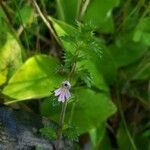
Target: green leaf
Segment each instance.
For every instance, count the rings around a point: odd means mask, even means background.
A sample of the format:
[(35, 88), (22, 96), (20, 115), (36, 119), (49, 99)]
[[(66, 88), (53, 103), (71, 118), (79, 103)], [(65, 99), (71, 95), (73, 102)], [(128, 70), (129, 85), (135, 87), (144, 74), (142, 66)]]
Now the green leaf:
[(60, 38), (62, 37), (70, 34), (73, 34), (78, 30), (76, 29), (72, 26), (62, 21), (55, 19), (51, 17), (47, 18), (52, 22), (54, 28), (63, 45), (65, 50), (70, 50), (68, 51), (73, 52), (75, 51), (75, 47), (71, 44), (73, 43), (70, 43)]
[(143, 44), (134, 42), (132, 40), (132, 34), (128, 33), (122, 33), (121, 35), (117, 37), (115, 43), (108, 46), (102, 46), (102, 57), (100, 63), (100, 69), (104, 77), (108, 84), (112, 84), (113, 82), (117, 80), (117, 76), (118, 70), (119, 68), (124, 67), (130, 65), (134, 63), (144, 56), (148, 51), (149, 51), (147, 46), (146, 48)]
[[(88, 55), (85, 60), (84, 58), (82, 61), (81, 61), (77, 63), (77, 68), (82, 68), (83, 66), (83, 68), (88, 70), (89, 73), (90, 71), (91, 79), (91, 85), (99, 89), (103, 90), (108, 91), (108, 88), (106, 84), (102, 75), (101, 76), (101, 71), (100, 71), (98, 66), (97, 65), (99, 64), (100, 60), (99, 61), (97, 60), (95, 64), (95, 59), (94, 61), (92, 56), (92, 58), (88, 58)], [(95, 58), (96, 60), (96, 57)]]
[(121, 66), (125, 66), (135, 62), (140, 58), (147, 52), (148, 52), (148, 47), (147, 47), (141, 43), (139, 43), (133, 42), (132, 38), (133, 32), (129, 32), (131, 33), (123, 33), (119, 36), (116, 38), (116, 42), (115, 45), (111, 45), (110, 48), (112, 56), (114, 57), (116, 61), (118, 66), (120, 67)]
[(33, 22), (33, 16), (34, 18), (33, 13), (33, 8), (32, 7), (28, 5), (24, 5), (21, 9), (18, 9), (15, 15), (16, 15), (15, 18), (16, 18), (16, 22), (21, 22), (23, 24), (29, 24)]
[(133, 35), (133, 40), (136, 42), (141, 42), (146, 45), (149, 46), (150, 46), (150, 25), (149, 27), (150, 21), (150, 17), (145, 17), (141, 19), (139, 23), (136, 27)]
[(96, 128), (91, 129), (89, 132), (92, 143), (92, 147), (94, 147), (91, 149), (97, 150), (104, 137), (106, 133), (106, 123), (105, 122), (101, 124), (100, 125), (100, 126)]
[(42, 135), (51, 140), (53, 139), (54, 141), (57, 137), (56, 132), (53, 128), (47, 127), (43, 127), (45, 128), (41, 128), (40, 131)]
[(119, 2), (119, 0), (91, 0), (88, 5), (84, 15), (83, 17), (83, 21), (86, 22), (94, 24), (97, 28), (103, 32), (113, 32), (114, 28), (112, 16), (112, 9), (117, 6), (118, 6)]
[[(66, 117), (65, 121), (67, 122), (71, 120), (70, 119), (72, 120), (72, 122), (78, 129), (80, 134), (86, 132), (95, 127), (98, 127), (99, 125), (104, 123), (108, 117), (112, 115), (116, 110), (116, 108), (113, 103), (112, 103), (110, 98), (107, 94), (101, 93), (97, 93), (89, 89), (79, 88), (74, 91), (75, 97), (76, 95), (76, 102), (74, 103), (69, 103), (67, 107)], [(44, 101), (41, 105), (41, 113), (44, 115), (48, 116), (56, 121), (58, 121), (60, 112), (61, 111), (61, 107), (54, 108), (51, 103), (50, 101)], [(72, 119), (70, 118), (72, 107), (73, 105), (74, 109), (74, 112), (72, 118)]]
[(57, 10), (59, 18), (59, 19), (64, 21), (70, 24), (75, 24), (76, 16), (77, 14), (78, 0), (70, 0), (72, 1), (68, 0), (57, 0)]
[(9, 30), (7, 25), (4, 19), (5, 17), (6, 19), (6, 16), (1, 7), (0, 8), (0, 48), (4, 45), (7, 39), (7, 34), (6, 34)]
[(3, 47), (0, 48), (0, 85), (6, 82), (6, 80), (8, 80), (18, 68), (19, 67), (22, 65), (22, 51), (21, 47), (18, 42), (13, 35), (9, 34), (10, 33), (5, 33), (7, 36), (7, 40), (3, 46)]
[[(127, 132), (122, 123), (121, 123), (117, 133), (117, 139), (119, 147), (119, 149), (124, 150), (128, 150), (126, 149), (130, 150), (134, 149), (133, 146), (134, 145), (132, 145)], [(131, 140), (133, 140), (132, 138)]]
[(107, 132), (105, 132), (105, 134), (101, 142), (100, 143), (98, 150), (99, 149), (109, 150), (112, 149), (111, 143), (111, 139), (109, 137)]
[(125, 68), (124, 69), (125, 74), (126, 72), (126, 77), (127, 75), (129, 79), (130, 77), (130, 80), (149, 80), (150, 78), (150, 60), (149, 62), (150, 58), (150, 53), (145, 53), (145, 56), (143, 60), (143, 58), (139, 60), (142, 60), (132, 65), (128, 66)]
[(59, 37), (64, 36), (68, 34), (74, 33), (76, 30), (74, 27), (62, 21), (55, 19), (51, 17), (49, 17), (47, 18), (51, 21), (56, 32)]
[(56, 69), (58, 65), (59, 64), (57, 60), (51, 57), (49, 57), (45, 55), (38, 55), (28, 59), (17, 71), (12, 77), (9, 81), (8, 85), (4, 88), (3, 93), (4, 94), (17, 100), (13, 101), (14, 102), (27, 99), (38, 98), (48, 96), (50, 95), (52, 90), (54, 90), (54, 88), (60, 85), (64, 78), (62, 75), (58, 75), (58, 74), (56, 71)]
[(63, 129), (63, 135), (67, 138), (69, 139), (67, 140), (77, 141), (78, 143), (78, 136), (79, 138), (78, 129), (76, 126), (72, 125), (68, 125), (70, 124), (66, 125), (65, 129)]
[(91, 88), (91, 86), (92, 82), (91, 84), (92, 80), (91, 75), (89, 71), (87, 70), (89, 69), (84, 69), (78, 72), (79, 78), (82, 80), (80, 81), (84, 83), (88, 86), (87, 87)]
[[(79, 69), (79, 71), (82, 67), (90, 72), (91, 76), (93, 79), (93, 85), (100, 89), (108, 90), (108, 89), (99, 70), (98, 66), (100, 61), (100, 58), (97, 52), (98, 51), (99, 53), (99, 46), (94, 38), (94, 37), (91, 32), (85, 29), (84, 26), (78, 29), (78, 30), (71, 27), (69, 25), (62, 22), (58, 22), (57, 20), (53, 20), (55, 26), (54, 26), (57, 33), (65, 38), (61, 38), (63, 44), (66, 51), (68, 51), (74, 54), (75, 50), (78, 50), (82, 56), (86, 57), (81, 60), (82, 61), (77, 62), (77, 69)], [(64, 35), (68, 35), (69, 36), (64, 37), (66, 36)], [(77, 32), (77, 33), (75, 32), (76, 30)], [(72, 40), (73, 39), (75, 40)], [(78, 46), (75, 46), (76, 45)]]

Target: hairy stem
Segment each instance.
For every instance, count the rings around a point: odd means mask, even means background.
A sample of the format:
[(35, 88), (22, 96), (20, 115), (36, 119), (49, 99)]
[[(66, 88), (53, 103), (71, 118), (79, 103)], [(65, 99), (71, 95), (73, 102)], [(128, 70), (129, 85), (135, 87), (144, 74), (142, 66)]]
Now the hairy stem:
[(67, 107), (67, 101), (65, 101), (62, 105), (62, 110), (61, 111), (59, 123), (60, 127), (59, 128), (57, 137), (58, 143), (56, 149), (59, 150), (61, 145), (62, 134), (64, 122), (66, 109)]

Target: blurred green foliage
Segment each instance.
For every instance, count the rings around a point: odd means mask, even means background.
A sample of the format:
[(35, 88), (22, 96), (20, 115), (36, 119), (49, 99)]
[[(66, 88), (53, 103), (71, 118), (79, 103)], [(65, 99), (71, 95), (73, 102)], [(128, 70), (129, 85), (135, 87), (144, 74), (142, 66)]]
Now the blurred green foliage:
[[(77, 65), (71, 79), (72, 89), (71, 87), (72, 98), (68, 102), (65, 123), (64, 136), (76, 141), (84, 141), (82, 136), (86, 133), (91, 144), (90, 149), (101, 149), (108, 150), (113, 148), (123, 150), (150, 150), (150, 66), (150, 2), (147, 0), (84, 0), (42, 0), (38, 0), (36, 6), (34, 1), (14, 0), (0, 1), (0, 89), (1, 94), (0, 103), (11, 104), (19, 101), (31, 107), (30, 103), (26, 104), (24, 101), (38, 100), (38, 108), (40, 114), (58, 122), (61, 108), (61, 104), (55, 104), (56, 99), (53, 95), (53, 91), (61, 85), (62, 81), (67, 79), (73, 65)], [(47, 127), (40, 130), (42, 134), (51, 139), (56, 139), (56, 133), (51, 129)], [(79, 144), (87, 144), (85, 141)]]

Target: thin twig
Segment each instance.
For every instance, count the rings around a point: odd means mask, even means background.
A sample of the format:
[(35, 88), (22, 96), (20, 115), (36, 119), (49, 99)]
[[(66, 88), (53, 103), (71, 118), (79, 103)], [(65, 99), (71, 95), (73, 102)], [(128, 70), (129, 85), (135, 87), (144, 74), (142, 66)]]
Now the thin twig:
[(130, 143), (132, 146), (133, 150), (137, 150), (136, 146), (133, 139), (132, 138), (132, 137), (128, 129), (126, 121), (123, 113), (120, 101), (120, 97), (118, 89), (116, 92), (118, 106), (118, 110), (119, 110), (122, 121), (127, 135), (129, 139)]
[(68, 76), (68, 81), (70, 81), (72, 76), (74, 72), (76, 67), (76, 63), (73, 63), (72, 69), (71, 70)]
[(9, 23), (11, 24), (12, 22), (12, 17), (8, 8), (7, 7), (6, 3), (2, 0), (0, 2), (1, 7), (3, 10), (6, 16)]
[(42, 19), (45, 24), (48, 28), (54, 37), (57, 42), (61, 45), (60, 41), (57, 36), (52, 26), (44, 15), (41, 11), (38, 5), (35, 0), (31, 0), (38, 13)]

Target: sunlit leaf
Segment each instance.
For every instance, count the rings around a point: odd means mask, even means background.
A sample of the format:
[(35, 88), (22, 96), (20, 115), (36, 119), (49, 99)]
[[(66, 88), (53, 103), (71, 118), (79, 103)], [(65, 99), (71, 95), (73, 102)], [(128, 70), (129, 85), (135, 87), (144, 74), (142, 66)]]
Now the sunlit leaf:
[(15, 99), (17, 99), (16, 101), (34, 98), (38, 98), (43, 97), (50, 95), (52, 90), (58, 86), (60, 85), (64, 78), (62, 75), (58, 75), (57, 71), (56, 73), (56, 68), (58, 65), (59, 64), (57, 60), (51, 57), (49, 57), (45, 55), (38, 55), (28, 59), (14, 75), (9, 81), (8, 85), (4, 88), (3, 93), (4, 94)]
[(0, 84), (1, 84), (5, 83), (7, 79), (9, 79), (18, 68), (19, 67), (22, 65), (22, 49), (18, 42), (13, 35), (9, 34), (10, 33), (5, 33), (7, 36), (7, 40), (3, 46), (3, 47), (0, 48)]
[(9, 30), (7, 25), (4, 19), (6, 16), (4, 12), (0, 6), (0, 48), (3, 47), (3, 46), (5, 43), (7, 39), (7, 34), (6, 34)]
[[(50, 21), (51, 21), (56, 32), (58, 36), (58, 37), (62, 37), (67, 35), (72, 34), (76, 31), (77, 31), (74, 27), (62, 21), (54, 19), (54, 18), (49, 17)], [(69, 48), (70, 52), (74, 52), (75, 50), (74, 45), (73, 47), (72, 43), (70, 43), (64, 40), (60, 39), (63, 45), (65, 50), (68, 50)]]

